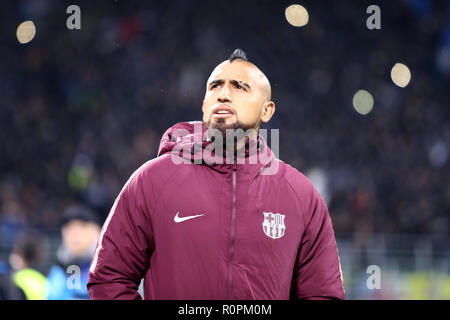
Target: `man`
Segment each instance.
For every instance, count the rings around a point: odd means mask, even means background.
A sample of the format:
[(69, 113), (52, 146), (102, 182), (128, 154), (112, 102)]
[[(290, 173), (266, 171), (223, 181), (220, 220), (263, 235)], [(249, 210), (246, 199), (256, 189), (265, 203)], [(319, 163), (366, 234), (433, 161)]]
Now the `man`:
[[(271, 87), (266, 77), (238, 48), (228, 60), (217, 66), (208, 79), (203, 104), (203, 122), (199, 131), (197, 123), (180, 123), (169, 129), (162, 138), (157, 158), (146, 163), (132, 175), (118, 196), (102, 229), (90, 270), (88, 286), (91, 299), (140, 299), (137, 289), (140, 282), (144, 278), (144, 299), (151, 299), (344, 299), (344, 293), (337, 249), (331, 222), (326, 205), (310, 181), (294, 168), (276, 159), (264, 140), (255, 133), (262, 122), (268, 122), (275, 112), (275, 105), (271, 98)], [(227, 139), (235, 129), (251, 130), (244, 138)], [(221, 143), (231, 152), (220, 153)], [(257, 141), (257, 152), (251, 146), (251, 141)]]
[(0, 279), (0, 299), (11, 300), (43, 300), (45, 296), (45, 286), (46, 280), (44, 275), (39, 270), (38, 266), (40, 265), (41, 255), (40, 239), (38, 235), (22, 234), (16, 240), (13, 249), (9, 257), (9, 262), (12, 272), (4, 274)]
[[(72, 300), (89, 299), (87, 288), (87, 284), (89, 269), (92, 258), (100, 232), (100, 219), (94, 211), (81, 203), (77, 203), (68, 207), (64, 212), (61, 225), (62, 243), (58, 250), (57, 255), (58, 263), (52, 266), (47, 277), (46, 294), (46, 299), (51, 300)], [(75, 273), (79, 271), (79, 274)]]

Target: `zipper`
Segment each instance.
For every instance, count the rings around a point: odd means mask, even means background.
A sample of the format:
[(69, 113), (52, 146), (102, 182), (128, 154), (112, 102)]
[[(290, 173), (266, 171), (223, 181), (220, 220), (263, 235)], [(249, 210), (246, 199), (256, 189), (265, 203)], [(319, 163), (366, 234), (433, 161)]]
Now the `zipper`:
[(236, 178), (237, 164), (235, 163), (233, 164), (232, 181), (232, 208), (231, 223), (230, 238), (229, 259), (228, 282), (228, 299), (231, 300), (232, 298), (232, 285), (233, 281), (232, 276), (232, 262), (234, 253), (235, 231), (236, 208)]

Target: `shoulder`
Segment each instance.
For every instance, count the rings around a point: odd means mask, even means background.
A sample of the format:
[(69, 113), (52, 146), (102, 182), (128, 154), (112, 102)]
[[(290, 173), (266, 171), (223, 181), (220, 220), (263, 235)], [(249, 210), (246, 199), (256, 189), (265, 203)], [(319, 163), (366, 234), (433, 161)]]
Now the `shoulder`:
[(290, 188), (295, 194), (299, 202), (303, 204), (305, 208), (310, 207), (311, 203), (318, 197), (321, 197), (311, 181), (301, 172), (295, 168), (279, 159), (280, 164), (280, 173), (281, 177)]
[(128, 193), (133, 192), (151, 187), (162, 185), (166, 183), (172, 177), (177, 174), (179, 167), (173, 163), (172, 159), (170, 154), (166, 154), (150, 160), (146, 162), (133, 172), (125, 184), (123, 188), (121, 193), (124, 192)]
[(163, 171), (169, 167), (173, 165), (170, 154), (164, 154), (164, 155), (151, 159), (144, 163), (138, 168), (134, 172), (131, 177), (138, 176), (143, 176), (155, 174), (158, 172)]
[(173, 171), (175, 166), (171, 159), (170, 154), (167, 154), (160, 156), (150, 160), (144, 163), (134, 171), (131, 175), (129, 179), (131, 181), (142, 179), (147, 179), (155, 177), (159, 177), (160, 178), (168, 174)]
[(280, 165), (280, 173), (282, 178), (290, 185), (298, 191), (305, 192), (311, 192), (315, 189), (313, 185), (309, 178), (308, 178), (301, 172), (295, 168), (279, 159)]
[(305, 225), (310, 221), (315, 213), (323, 217), (328, 211), (327, 206), (321, 195), (310, 180), (303, 173), (291, 166), (283, 162), (282, 163), (282, 168), (281, 172), (283, 178), (289, 187), (292, 197), (295, 197), (299, 206), (299, 210), (302, 214)]

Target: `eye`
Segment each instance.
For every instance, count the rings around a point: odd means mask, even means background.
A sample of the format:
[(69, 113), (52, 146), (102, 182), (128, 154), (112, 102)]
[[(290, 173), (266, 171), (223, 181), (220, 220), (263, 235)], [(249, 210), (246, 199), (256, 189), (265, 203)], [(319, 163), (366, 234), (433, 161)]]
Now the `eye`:
[(248, 91), (247, 90), (244, 86), (242, 86), (239, 84), (235, 84), (234, 86), (236, 89), (242, 91), (240, 90), (244, 91)]

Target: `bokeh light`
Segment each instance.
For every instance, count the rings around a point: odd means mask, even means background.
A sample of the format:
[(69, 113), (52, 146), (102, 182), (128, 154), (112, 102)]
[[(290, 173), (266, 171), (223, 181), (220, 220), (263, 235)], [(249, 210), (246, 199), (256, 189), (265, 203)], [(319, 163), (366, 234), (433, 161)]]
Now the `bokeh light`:
[(411, 79), (411, 73), (408, 67), (405, 65), (401, 63), (396, 63), (393, 67), (391, 71), (391, 76), (392, 80), (397, 86), (402, 87), (406, 87), (409, 83)]
[(305, 26), (308, 23), (309, 19), (309, 15), (307, 10), (302, 6), (298, 4), (294, 4), (286, 8), (285, 13), (286, 18), (287, 20), (292, 26), (299, 27)]
[(18, 40), (21, 44), (25, 44), (31, 41), (34, 37), (36, 33), (36, 29), (34, 23), (31, 21), (25, 21), (20, 24), (17, 29), (16, 35)]
[(371, 112), (372, 109), (374, 104), (374, 100), (372, 96), (368, 91), (364, 90), (358, 90), (355, 94), (353, 98), (353, 104), (354, 108), (359, 114), (366, 115)]

